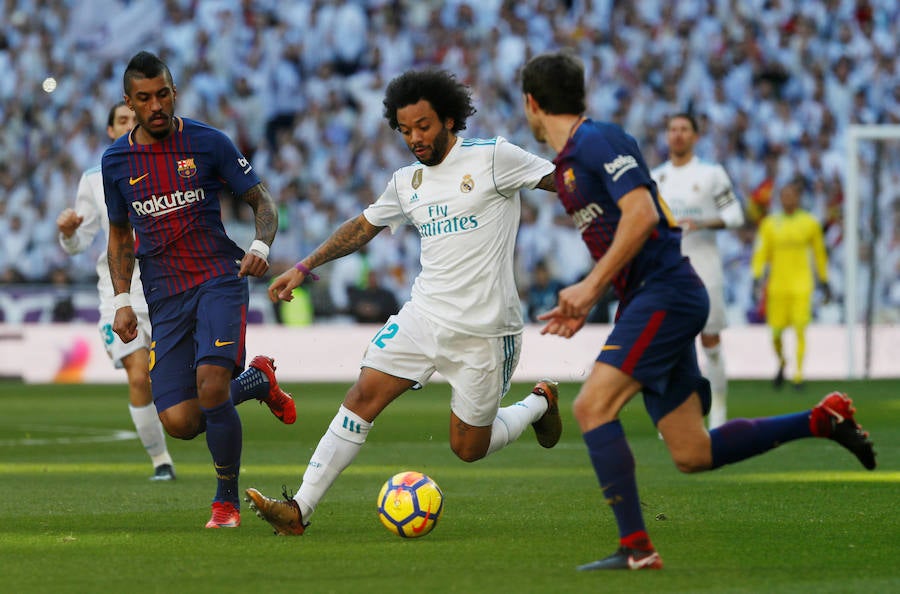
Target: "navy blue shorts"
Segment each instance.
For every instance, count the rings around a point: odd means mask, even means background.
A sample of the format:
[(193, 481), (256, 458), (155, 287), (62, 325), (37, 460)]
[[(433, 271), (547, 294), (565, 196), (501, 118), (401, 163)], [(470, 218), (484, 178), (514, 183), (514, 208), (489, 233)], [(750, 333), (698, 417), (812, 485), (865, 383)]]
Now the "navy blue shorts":
[(150, 372), (154, 402), (159, 412), (183, 401), (197, 397), (196, 367), (201, 364), (212, 364), (232, 369), (233, 376), (238, 375), (244, 368), (246, 319), (249, 300), (249, 286), (246, 278), (239, 278), (234, 274), (211, 279), (182, 293), (162, 299), (149, 306), (152, 332), (150, 359)]
[(695, 390), (699, 393), (706, 415), (711, 401), (709, 383), (700, 373), (695, 344), (698, 335), (705, 325), (709, 312), (709, 299), (707, 291), (697, 276), (689, 270), (646, 281), (622, 310), (597, 360), (616, 367), (641, 383), (645, 406), (654, 424), (685, 401)]

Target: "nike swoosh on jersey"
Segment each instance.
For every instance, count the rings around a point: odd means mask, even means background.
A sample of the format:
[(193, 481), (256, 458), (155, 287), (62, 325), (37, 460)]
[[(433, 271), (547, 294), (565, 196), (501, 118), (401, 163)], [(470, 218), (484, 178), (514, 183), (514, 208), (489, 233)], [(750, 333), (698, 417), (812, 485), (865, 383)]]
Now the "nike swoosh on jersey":
[(220, 339), (216, 339), (213, 346), (220, 347), (231, 345), (235, 343), (235, 341), (221, 341)]
[(622, 347), (619, 345), (603, 345), (600, 351), (616, 350), (620, 350)]
[(149, 173), (146, 173), (137, 178), (129, 177), (129, 184), (133, 186), (149, 176)]

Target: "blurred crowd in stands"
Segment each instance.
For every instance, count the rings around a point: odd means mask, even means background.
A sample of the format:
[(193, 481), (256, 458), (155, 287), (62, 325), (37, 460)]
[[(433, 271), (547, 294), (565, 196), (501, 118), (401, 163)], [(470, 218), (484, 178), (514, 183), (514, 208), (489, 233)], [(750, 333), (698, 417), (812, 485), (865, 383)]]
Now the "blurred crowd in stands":
[[(843, 292), (842, 216), (848, 126), (855, 124), (900, 124), (900, 4), (894, 0), (636, 0), (628, 3), (609, 0), (167, 0), (163, 3), (139, 0), (0, 0), (0, 277), (3, 283), (92, 284), (97, 249), (71, 259), (59, 248), (54, 218), (73, 202), (80, 172), (98, 164), (106, 144), (105, 117), (122, 93), (121, 74), (129, 57), (140, 48), (156, 52), (170, 65), (178, 90), (177, 113), (221, 127), (237, 142), (279, 202), (281, 227), (270, 256), (275, 275), (315, 247), (339, 224), (381, 194), (390, 173), (413, 159), (400, 138), (382, 119), (382, 93), (389, 79), (409, 68), (446, 67), (474, 89), (477, 112), (462, 135), (472, 137), (502, 136), (549, 158), (549, 149), (534, 142), (523, 117), (517, 70), (533, 53), (570, 46), (584, 58), (589, 82), (589, 117), (619, 122), (638, 140), (651, 168), (665, 159), (665, 117), (686, 110), (698, 115), (703, 132), (697, 155), (724, 164), (746, 209), (747, 227), (720, 235), (726, 268), (730, 322), (754, 320), (749, 262), (757, 221), (776, 205), (779, 186), (798, 175), (807, 181), (803, 206), (819, 217), (827, 233), (833, 290), (839, 301)], [(862, 239), (861, 270), (877, 269), (873, 297), (883, 318), (897, 317), (900, 306), (900, 142), (894, 141), (879, 152), (875, 143), (862, 143)], [(524, 306), (529, 315), (550, 303), (560, 283), (572, 283), (593, 264), (554, 196), (536, 192), (525, 194), (517, 262)], [(310, 303), (317, 318), (354, 315), (349, 287), (379, 293), (381, 302), (404, 301), (418, 268), (417, 235), (409, 228), (397, 234), (381, 233), (367, 252), (325, 267), (323, 282), (311, 287)], [(230, 234), (244, 248), (254, 234), (250, 207), (232, 202), (222, 211)], [(861, 303), (867, 303), (868, 282), (860, 282)]]

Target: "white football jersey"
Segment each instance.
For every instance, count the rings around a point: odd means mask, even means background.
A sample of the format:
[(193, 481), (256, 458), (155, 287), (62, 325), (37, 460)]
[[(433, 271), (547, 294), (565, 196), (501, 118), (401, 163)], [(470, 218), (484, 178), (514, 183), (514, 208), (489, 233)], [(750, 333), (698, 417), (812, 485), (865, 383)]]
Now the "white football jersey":
[[(83, 217), (83, 222), (70, 238), (65, 238), (59, 233), (59, 241), (64, 250), (70, 254), (80, 253), (89, 247), (98, 233), (102, 230), (107, 244), (109, 236), (109, 222), (103, 189), (101, 168), (98, 166), (87, 170), (83, 173), (79, 182), (74, 210)], [(107, 252), (105, 248), (97, 259), (98, 288), (102, 310), (106, 307), (112, 307), (114, 292), (107, 260)], [(139, 273), (139, 266), (135, 264), (131, 287), (131, 298), (132, 308), (136, 311), (146, 312), (148, 308), (146, 304)]]
[[(705, 220), (722, 218), (728, 227), (737, 227), (743, 223), (743, 214), (741, 205), (734, 193), (730, 179), (722, 166), (715, 163), (704, 161), (695, 156), (687, 163), (677, 167), (668, 161), (652, 170), (651, 174), (658, 187), (660, 195), (667, 204), (676, 220), (688, 219)], [(684, 234), (682, 241), (682, 250), (707, 286), (722, 285), (723, 281), (722, 260), (717, 246), (716, 229), (703, 229)]]
[(426, 166), (418, 162), (395, 171), (382, 196), (364, 211), (365, 218), (374, 226), (389, 226), (392, 232), (407, 222), (416, 227), (421, 237), (420, 272), (413, 284), (411, 301), (434, 323), (476, 336), (502, 336), (521, 332), (523, 327), (521, 307), (514, 276), (514, 249), (520, 218), (520, 188), (534, 188), (541, 179), (555, 169), (552, 163), (528, 152), (500, 137), (489, 139), (458, 139), (445, 158), (439, 165)]

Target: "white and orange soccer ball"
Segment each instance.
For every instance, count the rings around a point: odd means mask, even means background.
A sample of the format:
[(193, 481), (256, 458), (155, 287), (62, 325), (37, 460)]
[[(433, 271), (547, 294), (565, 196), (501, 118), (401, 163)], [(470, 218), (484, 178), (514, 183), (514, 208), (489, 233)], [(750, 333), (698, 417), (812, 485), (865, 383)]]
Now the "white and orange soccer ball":
[(377, 501), (378, 516), (383, 525), (391, 532), (403, 538), (414, 538), (424, 536), (432, 531), (440, 518), (443, 510), (443, 494), (438, 485), (429, 477), (421, 472), (411, 471), (404, 471), (393, 476), (385, 482), (380, 491)]

